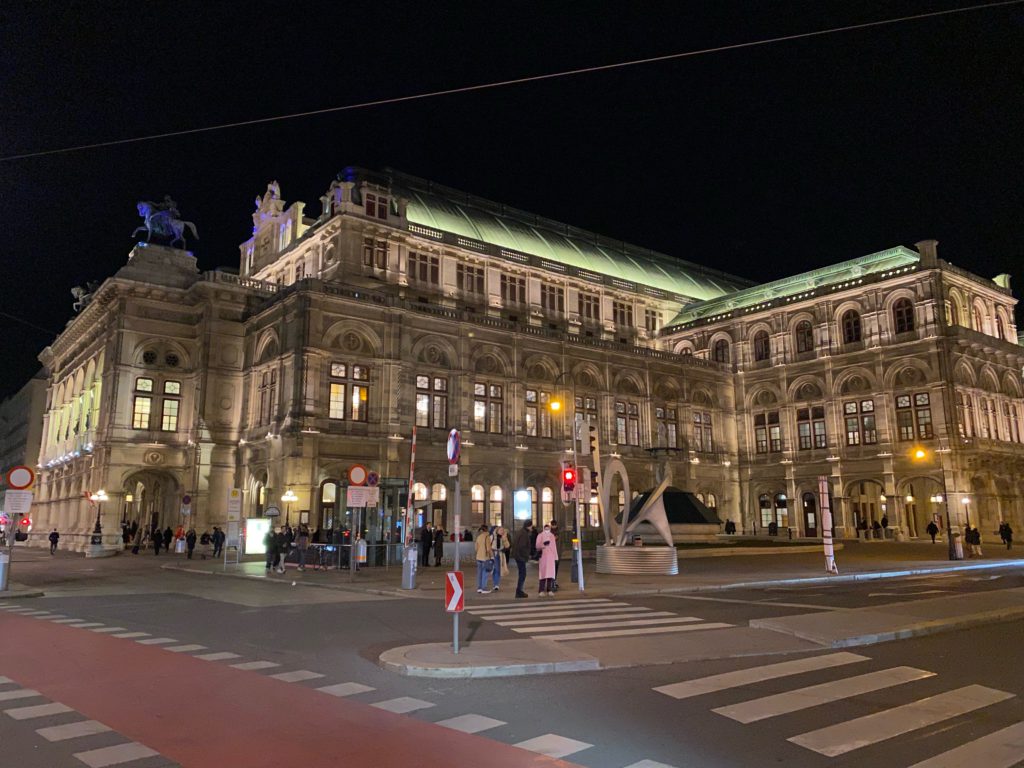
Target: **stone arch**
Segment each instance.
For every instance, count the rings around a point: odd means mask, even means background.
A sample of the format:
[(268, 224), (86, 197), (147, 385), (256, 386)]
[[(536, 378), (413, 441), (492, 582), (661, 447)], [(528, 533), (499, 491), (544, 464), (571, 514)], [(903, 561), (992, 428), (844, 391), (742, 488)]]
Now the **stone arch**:
[(896, 363), (889, 366), (884, 375), (884, 388), (889, 389), (898, 389), (902, 388), (924, 386), (935, 379), (930, 367), (923, 361), (911, 358), (905, 358)]
[(960, 360), (956, 365), (954, 369), (954, 381), (958, 384), (973, 388), (977, 386), (977, 376), (972, 366), (964, 360)]
[(1005, 372), (1002, 381), (1001, 391), (1005, 394), (1009, 396), (1018, 398), (1021, 397), (1021, 390), (1020, 385), (1014, 375), (1009, 372)]
[(534, 381), (553, 382), (557, 379), (560, 373), (559, 367), (549, 356), (542, 354), (534, 354), (525, 359), (522, 365), (526, 378)]
[(697, 385), (692, 391), (690, 397), (690, 401), (694, 406), (711, 408), (716, 407), (717, 401), (712, 391), (706, 385)]
[(993, 367), (989, 364), (985, 364), (980, 373), (978, 382), (980, 388), (987, 392), (995, 394), (999, 393), (1000, 389), (997, 375)]
[(174, 473), (165, 470), (132, 468), (124, 471), (118, 487), (125, 493), (132, 493), (134, 498), (131, 504), (134, 520), (143, 528), (156, 524), (163, 528), (176, 523), (179, 518), (180, 492), (183, 486)]
[(855, 367), (843, 371), (836, 378), (833, 389), (840, 394), (845, 395), (861, 394), (878, 391), (877, 381), (875, 375), (865, 368)]
[(657, 398), (666, 401), (674, 401), (682, 399), (682, 388), (670, 377), (657, 377), (654, 386), (654, 393)]
[(793, 381), (788, 390), (790, 402), (805, 402), (815, 400), (819, 400), (825, 397), (826, 389), (823, 382), (819, 377), (810, 375), (800, 377)]
[(413, 359), (426, 364), (451, 369), (455, 367), (453, 363), (459, 359), (455, 346), (446, 338), (432, 334), (420, 337), (413, 343), (411, 351)]
[(254, 363), (258, 364), (268, 362), (280, 356), (280, 345), (278, 335), (276, 331), (272, 329), (267, 329), (257, 340), (254, 356)]
[(511, 362), (505, 352), (497, 346), (491, 345), (482, 345), (475, 348), (470, 358), (471, 370), (478, 373), (494, 375), (501, 377), (509, 377), (513, 369)]
[(605, 376), (595, 364), (588, 362), (582, 362), (573, 367), (571, 373), (571, 377), (575, 383), (578, 390), (607, 390)]
[(783, 401), (782, 393), (774, 385), (766, 384), (761, 384), (756, 389), (752, 389), (748, 396), (747, 401), (748, 408), (754, 409), (759, 408), (765, 408), (777, 405)]
[(382, 356), (383, 345), (379, 336), (371, 327), (348, 320), (341, 320), (331, 325), (324, 334), (323, 340), (325, 348), (338, 350), (349, 355), (359, 355), (372, 358), (378, 358)]
[(976, 331), (986, 334), (990, 334), (990, 320), (987, 308), (981, 298), (975, 298), (971, 305), (971, 328)]
[(695, 349), (693, 342), (689, 340), (684, 340), (675, 344), (673, 348), (673, 352), (678, 355), (685, 356), (693, 356)]
[(613, 385), (613, 391), (619, 394), (643, 396), (646, 394), (646, 387), (643, 381), (634, 372), (627, 370), (621, 370), (614, 376)]
[(1015, 341), (1011, 337), (1011, 327), (1009, 314), (1002, 305), (996, 307), (995, 314), (995, 326), (992, 332), (1002, 340), (1007, 341)]
[(949, 290), (949, 298), (951, 309), (951, 319), (953, 324), (966, 327), (970, 327), (970, 314), (968, 310), (968, 304), (966, 299), (961, 291), (954, 287)]

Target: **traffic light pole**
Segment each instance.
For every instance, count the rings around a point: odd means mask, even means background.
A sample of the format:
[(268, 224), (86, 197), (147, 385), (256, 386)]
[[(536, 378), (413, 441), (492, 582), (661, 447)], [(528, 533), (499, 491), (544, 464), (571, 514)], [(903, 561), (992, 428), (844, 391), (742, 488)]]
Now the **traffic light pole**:
[(573, 572), (578, 583), (578, 589), (580, 593), (585, 592), (585, 583), (583, 571), (582, 540), (583, 525), (582, 520), (582, 512), (579, 502), (579, 489), (582, 488), (579, 467), (577, 445), (581, 435), (581, 426), (583, 422), (576, 410), (574, 396), (573, 406), (574, 414), (572, 438), (573, 463), (576, 473), (576, 487), (574, 488), (573, 509), (575, 528), (575, 533), (573, 541)]

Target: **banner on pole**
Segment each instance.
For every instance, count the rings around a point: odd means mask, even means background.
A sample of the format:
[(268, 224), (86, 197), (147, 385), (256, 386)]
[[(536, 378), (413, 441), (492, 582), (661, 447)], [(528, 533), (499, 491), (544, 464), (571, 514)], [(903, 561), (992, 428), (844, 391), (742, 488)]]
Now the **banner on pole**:
[(838, 574), (834, 553), (834, 547), (832, 535), (833, 522), (828, 476), (819, 476), (819, 504), (821, 512), (821, 523), (826, 572), (832, 574)]

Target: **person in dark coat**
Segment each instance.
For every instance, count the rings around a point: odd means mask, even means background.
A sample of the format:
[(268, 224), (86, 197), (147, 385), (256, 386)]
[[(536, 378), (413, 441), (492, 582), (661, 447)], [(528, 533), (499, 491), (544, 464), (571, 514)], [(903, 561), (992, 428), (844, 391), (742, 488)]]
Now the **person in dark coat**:
[(1004, 539), (1006, 546), (1007, 550), (1012, 549), (1013, 531), (1011, 526), (1007, 521), (1004, 525)]
[(265, 564), (265, 570), (269, 572), (275, 565), (277, 550), (277, 539), (274, 531), (271, 527), (265, 535), (263, 543), (265, 548), (265, 553), (266, 557)]
[(48, 537), (50, 544), (50, 554), (53, 555), (57, 549), (60, 536), (56, 528), (54, 528), (51, 532)]
[(169, 551), (174, 537), (174, 535), (172, 530), (169, 525), (163, 532), (163, 546), (165, 550)]
[(420, 564), (425, 567), (429, 567), (430, 563), (429, 561), (430, 551), (433, 541), (433, 532), (429, 523), (425, 523), (419, 533), (420, 559)]
[(517, 584), (515, 594), (515, 598), (527, 598), (528, 594), (523, 589), (525, 582), (527, 561), (531, 558), (531, 554), (534, 550), (534, 534), (532, 521), (527, 520), (513, 537), (510, 549), (511, 557), (515, 560), (518, 570)]
[(434, 531), (433, 542), (435, 566), (440, 566), (444, 552), (445, 533), (442, 527), (438, 526)]
[(197, 536), (194, 529), (190, 528), (186, 535), (187, 559), (192, 559), (197, 540)]
[(931, 536), (931, 542), (934, 544), (936, 540), (936, 535), (938, 534), (939, 530), (934, 520), (927, 525), (926, 532)]
[(220, 528), (215, 526), (212, 536), (213, 550), (213, 557), (218, 557), (222, 552), (225, 539), (225, 534)]
[(151, 538), (154, 549), (154, 554), (158, 556), (163, 543), (163, 535), (159, 529), (154, 529), (151, 535)]
[(473, 537), (471, 532), (469, 528), (466, 528), (464, 532), (462, 537), (463, 541), (467, 541), (468, 542), (473, 541)]

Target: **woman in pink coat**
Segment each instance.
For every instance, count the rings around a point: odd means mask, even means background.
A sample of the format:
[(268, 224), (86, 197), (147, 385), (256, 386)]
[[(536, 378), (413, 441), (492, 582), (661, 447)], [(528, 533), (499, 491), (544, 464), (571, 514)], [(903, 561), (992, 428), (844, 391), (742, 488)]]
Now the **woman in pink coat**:
[(541, 552), (539, 564), (539, 596), (554, 595), (555, 564), (558, 559), (555, 535), (551, 532), (549, 525), (545, 525), (543, 532), (538, 535), (536, 542), (536, 549)]

